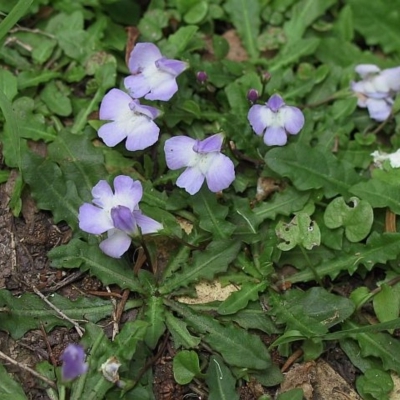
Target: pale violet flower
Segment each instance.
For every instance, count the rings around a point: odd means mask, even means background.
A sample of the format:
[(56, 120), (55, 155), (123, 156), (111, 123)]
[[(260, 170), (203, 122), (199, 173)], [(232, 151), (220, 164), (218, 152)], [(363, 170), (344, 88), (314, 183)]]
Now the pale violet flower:
[(112, 147), (126, 139), (126, 148), (131, 151), (142, 150), (154, 144), (158, 140), (160, 128), (152, 121), (161, 114), (159, 110), (153, 107), (140, 104), (139, 100), (131, 98), (128, 94), (118, 89), (111, 89), (104, 97), (100, 106), (99, 117), (100, 120), (108, 120), (109, 122), (100, 127), (97, 133), (107, 146)]
[(75, 344), (69, 344), (65, 349), (59, 358), (63, 361), (61, 372), (63, 381), (70, 381), (83, 374), (88, 371), (88, 365), (85, 361), (85, 353), (83, 347), (79, 345)]
[(269, 146), (275, 145), (282, 146), (287, 143), (288, 134), (295, 135), (299, 133), (304, 124), (304, 116), (300, 109), (296, 107), (286, 105), (281, 96), (274, 94), (265, 105), (253, 105), (248, 112), (248, 119), (255, 133), (260, 136), (263, 136), (264, 143)]
[(355, 70), (363, 80), (351, 83), (351, 89), (356, 94), (358, 101), (357, 103), (359, 107), (368, 109), (369, 114), (372, 119), (379, 121), (383, 121), (387, 119), (391, 112), (394, 101), (393, 98), (400, 90), (400, 67), (391, 68), (382, 70), (375, 65), (369, 64), (363, 64), (356, 66)]
[(179, 177), (176, 183), (179, 187), (183, 188), (191, 195), (198, 193), (205, 179), (209, 188), (213, 192), (217, 192), (227, 188), (235, 180), (235, 174), (233, 162), (226, 156), (220, 153), (224, 137), (220, 134), (216, 134), (202, 141), (183, 136), (174, 137), (167, 140), (164, 147), (167, 166), (172, 170), (176, 170), (182, 168), (187, 168)]
[(129, 176), (119, 175), (114, 180), (114, 192), (106, 181), (102, 180), (92, 188), (93, 204), (86, 203), (81, 206), (79, 210), (79, 227), (84, 231), (89, 233), (98, 235), (107, 232), (108, 238), (104, 240), (100, 243), (100, 247), (103, 252), (111, 257), (118, 258), (122, 256), (128, 249), (131, 243), (131, 238), (141, 234), (155, 233), (163, 228), (162, 224), (142, 214), (139, 208), (138, 204), (142, 197), (143, 192), (141, 182), (132, 180)]
[(374, 163), (379, 167), (381, 167), (383, 162), (387, 160), (389, 160), (390, 164), (392, 168), (400, 168), (400, 150), (399, 148), (396, 152), (388, 154), (383, 152), (378, 151), (374, 151), (371, 155), (373, 158)]
[(176, 77), (188, 67), (187, 63), (178, 60), (168, 59), (163, 56), (157, 46), (151, 43), (137, 43), (131, 53), (129, 58), (128, 65), (131, 75), (124, 79), (124, 83), (125, 87), (133, 98), (139, 98), (144, 97), (149, 100), (158, 100), (167, 101), (177, 92), (178, 88), (176, 81)]

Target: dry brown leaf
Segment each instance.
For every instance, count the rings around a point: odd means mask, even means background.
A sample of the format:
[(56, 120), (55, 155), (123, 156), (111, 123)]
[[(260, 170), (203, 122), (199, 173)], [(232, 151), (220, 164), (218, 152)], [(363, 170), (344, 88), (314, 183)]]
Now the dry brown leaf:
[(177, 298), (178, 302), (189, 304), (201, 304), (216, 301), (223, 301), (228, 298), (231, 293), (239, 290), (239, 288), (231, 284), (223, 287), (221, 285), (218, 281), (211, 281), (213, 282), (205, 281), (200, 281), (195, 287), (197, 294), (197, 298), (184, 297), (184, 296)]
[(303, 389), (305, 400), (312, 400), (316, 399), (321, 400), (363, 400), (353, 389), (329, 364), (322, 360), (318, 360), (317, 362), (311, 361), (300, 365), (296, 363), (285, 375), (285, 380), (281, 383), (280, 394), (292, 389), (299, 388)]
[(237, 61), (239, 62), (248, 60), (248, 56), (246, 51), (242, 45), (241, 41), (236, 31), (232, 29), (225, 32), (222, 36), (228, 41), (229, 45), (229, 51), (226, 57), (228, 59), (233, 61)]

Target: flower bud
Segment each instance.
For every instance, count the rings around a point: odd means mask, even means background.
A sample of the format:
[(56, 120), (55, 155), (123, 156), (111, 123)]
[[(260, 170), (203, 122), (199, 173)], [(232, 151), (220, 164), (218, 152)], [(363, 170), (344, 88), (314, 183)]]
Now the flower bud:
[(202, 84), (208, 80), (208, 76), (206, 72), (204, 71), (199, 71), (198, 73), (197, 71), (196, 77), (198, 82)]
[(252, 88), (247, 93), (247, 98), (251, 103), (255, 103), (258, 99), (259, 95), (257, 90)]

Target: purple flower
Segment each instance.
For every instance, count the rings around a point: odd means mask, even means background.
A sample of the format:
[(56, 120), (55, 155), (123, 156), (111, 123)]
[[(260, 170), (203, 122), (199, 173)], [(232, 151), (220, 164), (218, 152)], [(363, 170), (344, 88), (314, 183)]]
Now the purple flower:
[(75, 344), (69, 344), (59, 358), (63, 361), (62, 368), (62, 377), (63, 381), (68, 381), (72, 380), (81, 375), (87, 372), (88, 366), (85, 362), (85, 353), (83, 347), (79, 345)]
[(389, 117), (394, 102), (393, 98), (396, 93), (400, 92), (400, 67), (392, 68), (381, 70), (377, 66), (370, 64), (363, 64), (356, 66), (355, 71), (361, 76), (362, 80), (357, 82), (351, 82), (351, 88), (352, 90), (358, 98), (358, 106), (362, 108), (367, 108), (371, 118), (378, 121), (384, 121)]
[(173, 137), (167, 140), (164, 147), (167, 165), (170, 169), (175, 170), (186, 167), (185, 171), (181, 174), (176, 183), (180, 187), (185, 189), (189, 194), (193, 195), (199, 191), (205, 179), (209, 188), (213, 192), (217, 192), (226, 188), (232, 183), (235, 178), (234, 166), (232, 161), (226, 156), (220, 153), (223, 140), (222, 134), (216, 134), (206, 139), (201, 141), (184, 136)]
[(84, 231), (93, 234), (100, 234), (107, 232), (108, 238), (104, 240), (100, 243), (100, 247), (103, 252), (108, 255), (115, 258), (120, 258), (128, 249), (131, 243), (131, 238), (138, 235), (140, 233), (145, 234), (154, 233), (163, 228), (162, 224), (142, 214), (139, 209), (138, 204), (142, 197), (142, 186), (139, 181), (135, 181), (128, 176), (121, 175), (114, 178), (114, 194), (109, 184), (104, 179), (92, 188), (93, 204), (86, 203), (81, 206), (79, 210), (79, 227)]
[(142, 150), (152, 145), (158, 140), (160, 128), (152, 121), (160, 115), (160, 111), (153, 107), (140, 104), (139, 100), (133, 99), (126, 93), (118, 89), (112, 89), (103, 98), (100, 108), (99, 116), (100, 120), (111, 120), (112, 122), (107, 123), (100, 127), (98, 134), (107, 146), (113, 147), (126, 138), (126, 148), (131, 151)]
[(286, 144), (288, 134), (297, 135), (304, 125), (304, 115), (298, 107), (287, 106), (279, 95), (273, 94), (265, 105), (253, 105), (250, 109), (248, 115), (248, 119), (255, 133), (260, 136), (264, 136), (264, 143), (269, 146), (275, 145), (282, 146)]
[(129, 69), (132, 75), (124, 79), (124, 84), (130, 94), (134, 98), (139, 98), (144, 97), (149, 100), (160, 100), (167, 101), (177, 92), (178, 88), (176, 81), (176, 77), (188, 67), (187, 63), (181, 61), (169, 59), (163, 57), (157, 46), (151, 43), (137, 43), (131, 53), (128, 64)]

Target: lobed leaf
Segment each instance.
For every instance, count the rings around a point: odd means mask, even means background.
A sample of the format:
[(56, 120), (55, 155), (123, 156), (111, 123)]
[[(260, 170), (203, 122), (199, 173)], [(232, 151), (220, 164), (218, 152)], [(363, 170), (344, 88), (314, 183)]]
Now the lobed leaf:
[[(364, 265), (367, 270), (371, 270), (376, 263), (385, 263), (389, 260), (396, 259), (400, 253), (400, 234), (396, 233), (387, 233), (379, 234), (375, 232), (370, 235), (365, 245), (356, 244), (352, 246), (348, 252), (332, 260), (322, 261), (316, 268), (320, 277), (328, 275), (333, 279), (342, 271), (347, 270), (351, 275), (355, 272), (360, 264)], [(291, 283), (299, 282), (303, 282), (315, 279), (312, 271), (305, 270), (297, 273), (288, 278)]]
[(140, 284), (138, 279), (134, 276), (130, 263), (123, 259), (114, 259), (104, 254), (97, 245), (91, 245), (79, 239), (73, 239), (66, 245), (60, 246), (53, 249), (48, 253), (52, 266), (58, 268), (80, 268), (84, 271), (88, 270), (94, 275), (100, 279), (104, 285), (114, 284), (118, 284), (120, 288), (128, 288), (133, 291), (144, 294), (144, 290)]
[(174, 311), (181, 315), (186, 322), (196, 331), (200, 333), (208, 333), (202, 338), (205, 342), (221, 354), (225, 361), (231, 365), (244, 368), (259, 369), (264, 369), (271, 365), (270, 357), (266, 348), (258, 336), (251, 335), (247, 331), (231, 326), (223, 326), (218, 321), (211, 317), (206, 315), (201, 315), (188, 306), (168, 299), (164, 299), (165, 304), (169, 306)]
[(192, 262), (184, 266), (181, 270), (170, 277), (166, 278), (163, 284), (160, 288), (160, 293), (165, 294), (170, 293), (180, 287), (185, 286), (202, 278), (205, 279), (210, 280), (218, 273), (225, 272), (230, 264), (235, 258), (240, 250), (241, 244), (240, 242), (233, 240), (219, 240), (210, 243), (204, 251), (194, 251)]
[(344, 197), (349, 197), (349, 193), (351, 186), (358, 182), (360, 178), (351, 165), (343, 160), (339, 161), (331, 152), (323, 151), (317, 147), (310, 147), (301, 143), (287, 145), (285, 148), (274, 148), (266, 153), (265, 160), (269, 168), (281, 175), (289, 178), (297, 189), (302, 190), (318, 189), (322, 188), (326, 197), (329, 198), (341, 193)]
[[(39, 329), (42, 324), (45, 328), (48, 332), (56, 326), (65, 326), (70, 327), (71, 323), (63, 319), (41, 299), (37, 295), (30, 293), (26, 293), (19, 297), (14, 297), (8, 290), (0, 290), (0, 308), (5, 308), (8, 312), (3, 312), (0, 324), (0, 328), (8, 332), (14, 339), (18, 339), (31, 329)], [(71, 319), (96, 322), (108, 315), (112, 315), (113, 309), (112, 304), (107, 300), (103, 300), (97, 297), (91, 298), (86, 298), (82, 297), (74, 301), (68, 299), (59, 295), (55, 294), (48, 298), (49, 301)], [(141, 302), (134, 300), (127, 302), (126, 309), (134, 308), (139, 306)]]

